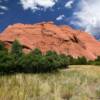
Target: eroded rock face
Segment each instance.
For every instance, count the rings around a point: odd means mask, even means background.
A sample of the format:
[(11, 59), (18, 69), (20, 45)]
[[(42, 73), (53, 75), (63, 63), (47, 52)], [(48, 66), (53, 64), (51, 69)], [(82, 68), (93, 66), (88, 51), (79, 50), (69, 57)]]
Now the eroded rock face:
[(42, 51), (44, 53), (49, 50), (52, 50), (57, 52), (58, 53), (62, 53), (68, 55), (72, 55), (74, 57), (83, 56), (87, 58), (92, 60), (96, 59), (96, 57), (100, 55), (100, 44), (94, 37), (89, 34), (88, 33), (77, 30), (75, 30), (68, 26), (62, 25), (63, 26), (58, 26), (56, 25), (52, 22), (42, 22), (44, 23), (32, 24), (34, 25), (28, 24), (17, 24), (9, 26), (8, 27), (8, 28), (3, 31), (1, 35), (0, 33), (0, 41), (2, 41), (4, 42), (6, 47), (9, 48), (11, 47), (11, 45), (15, 39), (19, 40), (19, 41), (23, 46), (23, 50), (25, 50), (25, 52), (28, 52), (35, 48), (40, 48)]

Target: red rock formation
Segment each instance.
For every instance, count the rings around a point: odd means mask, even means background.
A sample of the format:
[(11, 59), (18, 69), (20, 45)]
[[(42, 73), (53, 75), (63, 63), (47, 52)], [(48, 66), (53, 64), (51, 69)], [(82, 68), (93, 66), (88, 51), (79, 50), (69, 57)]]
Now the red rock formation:
[(46, 52), (48, 50), (53, 50), (59, 53), (63, 53), (67, 55), (72, 55), (74, 57), (83, 56), (87, 58), (92, 60), (96, 59), (96, 57), (100, 55), (100, 44), (94, 37), (89, 34), (88, 33), (77, 30), (75, 30), (68, 26), (62, 25), (63, 26), (58, 26), (56, 25), (52, 22), (47, 22), (49, 23), (44, 22), (42, 23), (35, 24), (33, 25), (21, 24), (17, 24), (9, 26), (8, 27), (8, 28), (3, 31), (1, 35), (0, 33), (0, 41), (2, 41), (4, 42), (6, 47), (11, 47), (12, 42), (16, 39), (20, 41), (20, 42), (23, 46), (24, 50), (30, 51), (31, 50), (35, 48), (39, 48), (43, 51), (41, 52)]

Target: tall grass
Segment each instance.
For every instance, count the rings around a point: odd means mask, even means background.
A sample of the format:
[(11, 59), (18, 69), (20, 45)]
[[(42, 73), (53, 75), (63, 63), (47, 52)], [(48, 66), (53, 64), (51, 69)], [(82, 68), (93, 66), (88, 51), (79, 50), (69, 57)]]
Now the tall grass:
[(100, 100), (100, 68), (95, 66), (70, 66), (70, 68), (65, 70), (61, 70), (61, 71), (57, 73), (47, 74), (18, 74), (6, 76), (0, 76), (0, 100)]

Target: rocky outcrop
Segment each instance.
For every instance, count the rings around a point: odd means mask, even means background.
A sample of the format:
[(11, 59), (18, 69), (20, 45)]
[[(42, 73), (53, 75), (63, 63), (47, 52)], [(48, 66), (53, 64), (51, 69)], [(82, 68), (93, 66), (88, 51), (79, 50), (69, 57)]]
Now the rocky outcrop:
[(28, 24), (16, 24), (8, 26), (0, 35), (0, 41), (2, 41), (4, 42), (6, 47), (9, 48), (11, 47), (11, 45), (15, 39), (19, 40), (20, 42), (23, 46), (23, 50), (26, 52), (28, 52), (35, 48), (40, 48), (42, 51), (44, 53), (49, 50), (52, 50), (57, 52), (58, 53), (62, 53), (68, 55), (72, 55), (74, 57), (83, 56), (87, 58), (92, 60), (96, 59), (96, 57), (100, 55), (100, 44), (94, 37), (89, 34), (85, 32), (83, 32), (79, 30), (72, 29), (71, 27), (63, 25), (59, 26), (56, 25), (52, 22), (42, 22), (44, 23), (32, 24), (34, 25)]

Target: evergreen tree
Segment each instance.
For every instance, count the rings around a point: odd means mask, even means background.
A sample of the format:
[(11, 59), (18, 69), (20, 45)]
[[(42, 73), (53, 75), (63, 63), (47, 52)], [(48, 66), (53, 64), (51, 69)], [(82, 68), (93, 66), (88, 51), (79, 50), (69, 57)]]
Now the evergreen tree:
[(34, 56), (37, 55), (42, 55), (42, 53), (40, 49), (36, 48), (30, 53)]
[(94, 65), (100, 65), (100, 56), (98, 56), (96, 60), (91, 63)]
[(32, 70), (33, 64), (32, 66), (33, 62), (33, 56), (31, 54), (27, 54), (22, 56), (21, 56), (18, 61), (18, 67), (17, 68), (19, 69), (17, 69), (20, 73), (21, 71), (24, 72), (32, 72)]
[(65, 54), (61, 54), (59, 55), (60, 59), (60, 62), (59, 60), (60, 64), (60, 67), (63, 68), (67, 68), (68, 67), (70, 63), (70, 59), (69, 56), (63, 55)]
[(22, 46), (19, 42), (20, 41), (15, 40), (12, 45), (11, 52), (11, 53), (15, 58), (16, 59), (17, 59), (22, 56), (23, 53)]
[(1, 57), (0, 62), (0, 72), (7, 73), (15, 71), (14, 62), (15, 62), (13, 58), (9, 53), (1, 51), (3, 52), (1, 53), (0, 54), (0, 59)]
[(7, 48), (6, 50), (5, 46), (3, 42), (0, 42), (0, 51), (7, 51)]

